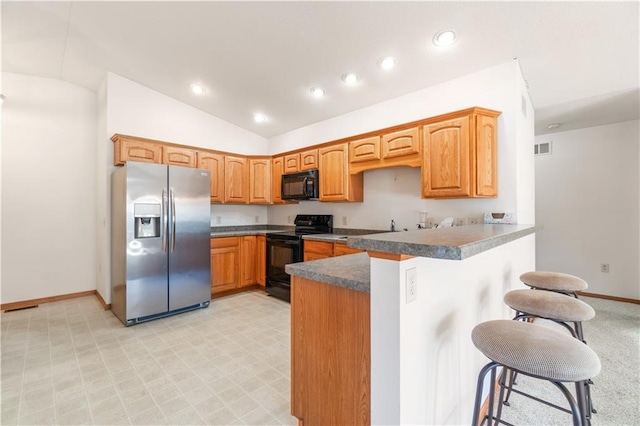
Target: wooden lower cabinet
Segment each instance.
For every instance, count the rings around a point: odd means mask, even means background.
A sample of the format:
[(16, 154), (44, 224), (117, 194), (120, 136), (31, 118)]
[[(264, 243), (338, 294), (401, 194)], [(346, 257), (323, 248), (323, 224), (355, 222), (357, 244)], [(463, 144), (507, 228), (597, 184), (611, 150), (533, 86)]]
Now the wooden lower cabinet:
[(350, 247), (345, 244), (347, 243), (339, 243), (335, 242), (334, 245), (333, 255), (336, 256), (348, 255), (352, 254), (361, 253), (365, 251), (360, 249)]
[(329, 242), (316, 241), (310, 240), (304, 240), (304, 261), (308, 261), (315, 260), (332, 257), (333, 255), (333, 243)]
[(257, 283), (263, 287), (265, 287), (266, 279), (266, 236), (262, 235), (256, 236), (256, 279)]
[(234, 289), (238, 287), (240, 282), (239, 259), (240, 261), (240, 242), (239, 237), (226, 237), (222, 238), (213, 238), (210, 240), (211, 254), (211, 276), (212, 294)]
[[(256, 284), (261, 273), (257, 267), (256, 257), (258, 256), (258, 237), (254, 235), (252, 236), (230, 237), (212, 238), (210, 241), (211, 251), (211, 276), (212, 294), (215, 294)], [(264, 248), (266, 243), (263, 236), (263, 242), (262, 247)]]
[(252, 236), (245, 236), (239, 237), (241, 246), (240, 253), (240, 287), (248, 286), (256, 283), (256, 266), (255, 262), (256, 252), (256, 235)]
[(304, 245), (304, 261), (309, 261), (344, 255), (359, 253), (363, 252), (363, 250), (347, 246), (346, 243), (338, 242), (334, 243), (330, 242), (309, 240), (305, 240)]
[(291, 306), (291, 400), (292, 413), (304, 426), (327, 425), (370, 425), (371, 376), (370, 347), (370, 294), (293, 276), (292, 275)]

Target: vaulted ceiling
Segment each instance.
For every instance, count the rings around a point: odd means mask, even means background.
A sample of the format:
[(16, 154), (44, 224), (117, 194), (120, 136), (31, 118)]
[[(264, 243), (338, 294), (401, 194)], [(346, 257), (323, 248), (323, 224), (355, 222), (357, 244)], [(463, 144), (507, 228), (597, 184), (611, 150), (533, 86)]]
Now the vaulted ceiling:
[[(96, 91), (108, 70), (263, 136), (270, 137), (517, 58), (527, 81), (536, 116), (536, 134), (546, 133), (549, 122), (561, 122), (560, 131), (639, 118), (639, 2), (179, 2), (6, 2), (2, 3), (2, 70), (63, 80)], [(455, 30), (457, 42), (446, 49), (432, 44), (433, 35), (444, 29)], [(398, 60), (395, 68), (386, 72), (378, 66), (379, 60), (389, 54)], [(357, 73), (361, 80), (354, 86), (345, 85), (341, 78), (347, 72)], [(189, 88), (195, 81), (207, 87), (205, 95), (195, 96)], [(322, 87), (327, 94), (320, 100), (310, 96), (311, 87)], [(265, 114), (269, 121), (257, 124), (252, 117), (257, 111)]]

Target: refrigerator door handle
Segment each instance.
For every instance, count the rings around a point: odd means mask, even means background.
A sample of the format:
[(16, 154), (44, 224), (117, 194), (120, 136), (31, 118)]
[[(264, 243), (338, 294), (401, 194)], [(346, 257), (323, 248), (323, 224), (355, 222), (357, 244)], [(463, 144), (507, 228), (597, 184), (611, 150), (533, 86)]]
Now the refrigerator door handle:
[(163, 218), (162, 241), (162, 251), (167, 253), (167, 244), (168, 222), (168, 202), (166, 189), (163, 189), (162, 194), (162, 202)]
[(172, 228), (171, 237), (171, 252), (175, 252), (176, 230), (176, 222), (175, 199), (175, 194), (173, 190), (174, 189), (170, 189), (171, 211)]

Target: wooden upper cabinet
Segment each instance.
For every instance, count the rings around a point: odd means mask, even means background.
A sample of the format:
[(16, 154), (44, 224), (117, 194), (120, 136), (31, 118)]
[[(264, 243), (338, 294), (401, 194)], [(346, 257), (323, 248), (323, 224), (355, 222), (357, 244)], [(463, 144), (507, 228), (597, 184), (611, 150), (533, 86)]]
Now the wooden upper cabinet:
[(318, 169), (318, 149), (313, 149), (311, 150), (304, 151), (300, 153), (300, 158), (299, 171), (303, 171), (315, 169)]
[(312, 149), (301, 152), (292, 154), (288, 154), (283, 157), (284, 164), (283, 173), (294, 173), (307, 170), (318, 169), (318, 149)]
[(341, 143), (319, 148), (319, 175), (320, 185), (319, 189), (320, 195), (319, 197), (320, 201), (350, 201), (354, 202), (363, 200), (363, 174), (353, 175), (349, 175), (348, 148), (348, 143)]
[(497, 178), (498, 174), (497, 167), (497, 117), (493, 117), (484, 115), (478, 115), (475, 117), (476, 133), (475, 145), (476, 163), (476, 195), (480, 197), (496, 197), (498, 193), (498, 185)]
[(299, 168), (300, 162), (300, 155), (299, 153), (297, 154), (284, 155), (284, 173), (294, 173), (299, 171), (301, 169)]
[(254, 204), (267, 204), (271, 203), (272, 180), (271, 177), (271, 159), (267, 158), (262, 159), (249, 159), (249, 183), (250, 187), (249, 194), (249, 203)]
[(415, 155), (420, 153), (420, 128), (418, 127), (402, 130), (388, 134), (382, 135), (381, 142), (382, 158), (386, 159), (411, 155)]
[(349, 162), (354, 163), (373, 160), (380, 160), (380, 136), (376, 136), (368, 138), (349, 142)]
[(499, 112), (475, 108), (471, 114), (451, 118), (425, 126), (423, 132), (422, 196), (426, 198), (497, 197), (497, 119)]
[(248, 159), (244, 157), (240, 157), (225, 155), (225, 202), (230, 203), (240, 203), (245, 204), (249, 202), (249, 174)]
[(420, 167), (422, 162), (421, 154), (421, 147), (420, 126), (397, 130), (361, 139), (354, 140), (349, 142), (349, 151), (350, 173), (355, 174), (368, 170), (400, 166), (416, 167)]
[(186, 148), (182, 148), (171, 146), (163, 146), (162, 149), (163, 156), (162, 157), (162, 164), (183, 166), (192, 168), (196, 166), (196, 152), (192, 149)]
[(272, 200), (274, 204), (280, 204), (284, 203), (281, 197), (281, 178), (284, 171), (284, 157), (273, 157), (272, 160), (271, 179), (272, 177)]
[(117, 134), (111, 138), (114, 142), (114, 165), (122, 165), (129, 161), (133, 161), (155, 163), (162, 164), (162, 145), (149, 141)]
[(196, 154), (196, 167), (210, 171), (210, 195), (212, 203), (222, 203), (224, 200), (225, 178), (224, 173), (224, 155), (212, 152), (202, 151), (198, 151)]

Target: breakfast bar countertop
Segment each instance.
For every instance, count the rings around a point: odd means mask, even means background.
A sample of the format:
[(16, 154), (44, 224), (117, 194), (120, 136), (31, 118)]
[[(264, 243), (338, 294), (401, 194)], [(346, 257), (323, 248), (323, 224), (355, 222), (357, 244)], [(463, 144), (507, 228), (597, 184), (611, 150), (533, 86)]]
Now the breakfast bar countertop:
[(347, 238), (347, 246), (370, 251), (441, 259), (456, 260), (462, 260), (485, 251), (531, 234), (535, 232), (535, 225), (515, 224), (480, 224), (438, 229), (432, 229), (402, 232), (392, 232), (354, 237)]
[(287, 273), (304, 278), (366, 293), (370, 293), (370, 257), (365, 253), (356, 253), (358, 254), (347, 255), (291, 264), (286, 265), (285, 269)]

